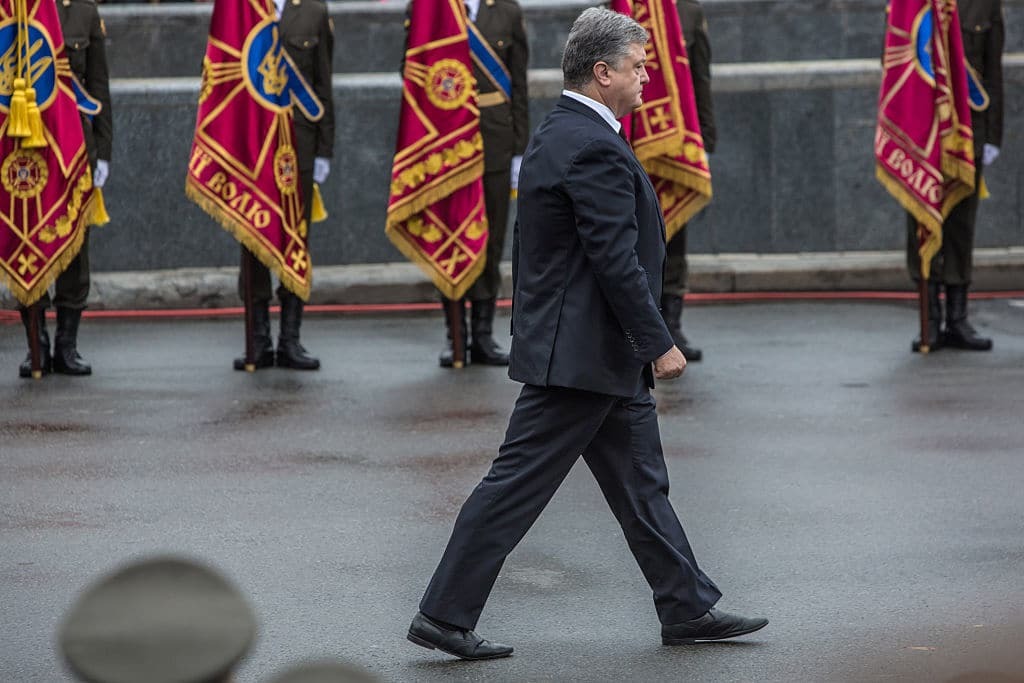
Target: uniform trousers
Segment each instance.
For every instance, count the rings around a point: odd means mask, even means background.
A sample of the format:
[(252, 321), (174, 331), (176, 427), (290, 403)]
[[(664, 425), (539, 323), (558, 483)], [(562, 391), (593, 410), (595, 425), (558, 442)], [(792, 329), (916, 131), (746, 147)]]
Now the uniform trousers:
[(524, 385), (512, 414), (504, 442), (488, 473), (465, 502), (457, 518), (450, 541), (419, 606), (425, 615), (467, 629), (474, 628), (507, 554), (520, 542), (582, 453), (620, 525), (631, 550), (653, 592), (656, 611), (662, 624), (678, 623), (702, 615), (722, 596), (717, 587), (699, 568), (684, 531), (668, 498), (669, 485), (653, 398), (643, 381), (632, 399), (565, 388)]
[(511, 178), (511, 170), (507, 165), (504, 170), (485, 172), (483, 178), (485, 209), (488, 221), (489, 230), (484, 269), (466, 294), (469, 301), (485, 301), (497, 298), (501, 285), (500, 263), (502, 256), (509, 218)]
[(668, 242), (666, 246), (666, 257), (664, 269), (663, 295), (683, 296), (687, 292), (688, 280), (687, 241), (688, 225), (684, 225)]

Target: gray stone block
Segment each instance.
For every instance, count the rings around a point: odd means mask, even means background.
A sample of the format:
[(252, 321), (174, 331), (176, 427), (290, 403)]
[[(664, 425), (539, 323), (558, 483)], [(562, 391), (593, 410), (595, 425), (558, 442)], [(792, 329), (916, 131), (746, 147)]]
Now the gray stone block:
[[(715, 62), (722, 63), (830, 59), (879, 58), (884, 26), (884, 0), (704, 0)], [(102, 11), (108, 31), (108, 49), (114, 78), (198, 77), (209, 25), (210, 5), (176, 4), (103, 6)], [(336, 29), (335, 73), (397, 72), (404, 48), (404, 0), (329, 2)], [(583, 8), (598, 4), (595, 0), (522, 0), (531, 45), (531, 68), (557, 68), (568, 29)], [(1024, 51), (1024, 0), (1003, 0), (1007, 21), (1007, 52)]]

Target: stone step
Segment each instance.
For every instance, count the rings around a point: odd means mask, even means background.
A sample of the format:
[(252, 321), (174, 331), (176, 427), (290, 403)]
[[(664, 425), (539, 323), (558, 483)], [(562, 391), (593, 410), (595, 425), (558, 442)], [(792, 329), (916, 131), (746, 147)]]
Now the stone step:
[[(747, 252), (772, 253), (886, 250), (900, 249), (905, 240), (903, 213), (874, 178), (873, 144), (879, 75), (877, 60), (720, 65), (714, 68), (715, 101), (719, 132), (718, 152), (711, 158), (714, 188), (713, 204), (690, 225), (690, 250), (695, 253)], [(232, 266), (238, 263), (238, 249), (231, 237), (184, 197), (183, 188), (195, 118), (198, 78), (118, 80), (112, 85), (116, 136), (110, 178), (104, 192), (113, 223), (93, 231), (92, 263), (97, 271), (149, 270), (170, 268)], [(311, 249), (316, 265), (382, 263), (401, 259), (383, 232), (399, 111), (400, 81), (397, 74), (338, 74), (334, 79), (338, 116), (333, 170), (322, 190), (331, 219), (311, 229)], [(1017, 160), (1024, 157), (1024, 110), (1008, 105), (1003, 155), (986, 176), (993, 198), (981, 204), (977, 237), (979, 247), (1024, 246), (1023, 167)], [(538, 125), (560, 93), (561, 77), (557, 70), (531, 71), (532, 125)], [(1006, 92), (1018, 92), (1024, 83), (1024, 53), (1005, 58)]]
[[(866, 58), (879, 59), (884, 27), (884, 0), (704, 0), (715, 62), (722, 63)], [(112, 5), (101, 8), (108, 33), (108, 47), (112, 76), (119, 78), (199, 76), (209, 25), (210, 5), (181, 4)], [(404, 49), (404, 0), (329, 2), (336, 29), (335, 73), (397, 72)], [(525, 11), (531, 49), (531, 68), (558, 68), (569, 27), (582, 9), (597, 4), (591, 0), (520, 0)], [(1024, 0), (1003, 0), (1008, 31), (1006, 52), (1024, 51)]]

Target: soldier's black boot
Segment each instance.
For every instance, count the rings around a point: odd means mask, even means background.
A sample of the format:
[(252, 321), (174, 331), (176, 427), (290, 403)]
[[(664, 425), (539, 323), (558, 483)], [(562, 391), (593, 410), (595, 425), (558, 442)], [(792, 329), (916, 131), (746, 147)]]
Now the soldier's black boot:
[[(944, 338), (941, 328), (943, 313), (940, 299), (941, 283), (930, 279), (927, 286), (928, 328), (928, 341), (929, 351), (938, 351), (944, 344)], [(922, 344), (920, 335), (912, 341), (912, 351), (916, 353), (920, 352)], [(947, 299), (947, 308), (949, 303)]]
[(702, 360), (702, 350), (691, 345), (681, 329), (681, 318), (683, 310), (683, 296), (663, 295), (661, 301), (661, 310), (663, 318), (673, 338), (675, 344), (683, 354), (688, 362), (697, 362)]
[(318, 370), (321, 362), (317, 358), (310, 356), (300, 342), (300, 331), (303, 308), (303, 301), (296, 295), (286, 290), (280, 293), (281, 307), (281, 317), (276, 362), (278, 367), (306, 370)]
[(471, 305), (471, 321), (472, 341), (470, 355), (473, 363), (494, 366), (506, 366), (510, 363), (508, 354), (502, 350), (493, 337), (493, 324), (496, 308), (496, 299), (473, 301)]
[[(265, 301), (259, 301), (253, 303), (253, 320), (255, 363), (257, 369), (273, 367), (275, 359), (270, 329), (269, 302)], [(246, 360), (244, 356), (234, 359), (233, 368), (240, 371), (245, 369)]]
[[(448, 300), (442, 297), (442, 308), (444, 312), (444, 317), (446, 329), (446, 339), (445, 344), (439, 356), (439, 364), (441, 367), (450, 368), (454, 366), (454, 356), (453, 337), (447, 308)], [(470, 362), (468, 342), (468, 331), (466, 319), (465, 300), (463, 299), (457, 302), (459, 314), (461, 318), (461, 325), (464, 353), (466, 366)]]
[(77, 351), (77, 337), (82, 311), (63, 307), (57, 307), (57, 326), (54, 343), (53, 361), (53, 371), (56, 373), (77, 376), (86, 376), (92, 374), (91, 366), (84, 361)]
[[(41, 362), (41, 369), (43, 374), (49, 374), (52, 369), (52, 359), (50, 349), (50, 339), (46, 328), (45, 311), (40, 310), (38, 334)], [(19, 366), (19, 376), (23, 378), (31, 378), (32, 374), (31, 361), (31, 352), (30, 350), (25, 359)], [(19, 310), (26, 333), (27, 342), (31, 345), (31, 337), (28, 308), (20, 308)]]
[(946, 318), (945, 345), (952, 348), (976, 351), (989, 351), (994, 347), (991, 339), (979, 336), (967, 319), (968, 290), (966, 285), (946, 285)]

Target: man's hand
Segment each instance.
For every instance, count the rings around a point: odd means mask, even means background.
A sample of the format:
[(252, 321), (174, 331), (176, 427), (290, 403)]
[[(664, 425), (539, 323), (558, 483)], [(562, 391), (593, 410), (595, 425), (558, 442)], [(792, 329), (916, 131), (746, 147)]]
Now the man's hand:
[(987, 143), (985, 143), (983, 147), (982, 158), (982, 162), (985, 167), (993, 163), (998, 157), (1000, 153), (1000, 148), (994, 145)]
[(322, 185), (326, 180), (330, 172), (331, 164), (329, 158), (317, 157), (314, 160), (313, 178), (316, 183)]
[(654, 370), (655, 378), (659, 380), (665, 380), (674, 379), (680, 377), (683, 373), (687, 364), (684, 356), (677, 346), (673, 346), (669, 351), (654, 361)]
[(102, 188), (109, 176), (109, 162), (105, 160), (99, 159), (96, 163), (96, 167), (93, 173), (93, 185), (97, 188)]

